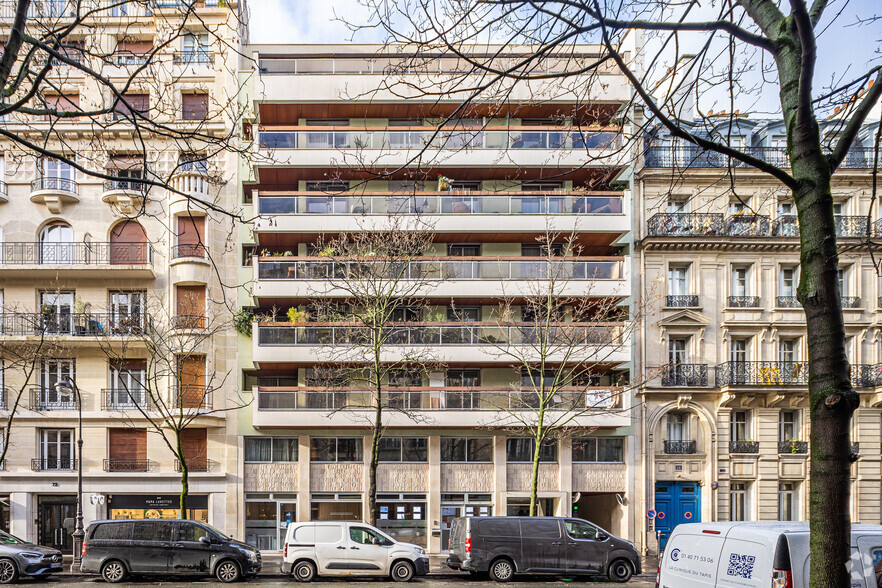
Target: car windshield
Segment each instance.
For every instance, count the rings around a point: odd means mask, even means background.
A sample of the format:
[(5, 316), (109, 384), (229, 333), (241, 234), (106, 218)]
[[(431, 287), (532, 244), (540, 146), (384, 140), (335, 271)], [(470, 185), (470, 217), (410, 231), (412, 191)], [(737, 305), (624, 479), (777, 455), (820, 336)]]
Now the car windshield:
[(208, 529), (215, 534), (224, 539), (230, 540), (232, 537), (228, 535), (214, 527), (206, 523), (199, 523), (204, 527)]
[(0, 531), (0, 543), (14, 544), (17, 543), (24, 543), (26, 542), (10, 534)]

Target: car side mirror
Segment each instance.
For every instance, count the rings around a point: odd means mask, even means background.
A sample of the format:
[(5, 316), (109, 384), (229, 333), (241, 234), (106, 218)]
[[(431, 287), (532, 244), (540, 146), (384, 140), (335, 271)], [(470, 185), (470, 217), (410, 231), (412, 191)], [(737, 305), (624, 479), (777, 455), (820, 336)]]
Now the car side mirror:
[(372, 543), (375, 545), (384, 545), (385, 543), (386, 542), (382, 539), (378, 537), (374, 537)]
[(598, 532), (596, 537), (598, 541), (603, 541), (608, 540), (610, 536), (607, 534), (603, 532)]
[(200, 542), (207, 545), (211, 545), (212, 542), (210, 537), (206, 536), (203, 536), (199, 538), (199, 542)]

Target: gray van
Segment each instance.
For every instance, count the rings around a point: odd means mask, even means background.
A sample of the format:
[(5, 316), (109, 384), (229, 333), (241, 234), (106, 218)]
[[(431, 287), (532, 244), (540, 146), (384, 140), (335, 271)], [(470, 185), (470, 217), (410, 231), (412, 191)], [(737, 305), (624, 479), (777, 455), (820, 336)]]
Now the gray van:
[(195, 521), (172, 519), (121, 519), (91, 522), (87, 528), (82, 550), (81, 571), (87, 573), (99, 573), (105, 581), (112, 583), (122, 582), (130, 575), (167, 576), (214, 576), (220, 581), (231, 582), (257, 574), (261, 567), (261, 554), (254, 547), (235, 540), (209, 525)]
[(543, 574), (573, 576), (607, 576), (612, 582), (626, 582), (635, 574), (642, 573), (640, 556), (631, 542), (616, 537), (583, 519), (547, 517), (463, 517), (453, 520), (447, 564), (451, 569), (468, 571), (474, 575), (489, 574), (492, 579), (501, 582), (510, 581), (515, 574)]

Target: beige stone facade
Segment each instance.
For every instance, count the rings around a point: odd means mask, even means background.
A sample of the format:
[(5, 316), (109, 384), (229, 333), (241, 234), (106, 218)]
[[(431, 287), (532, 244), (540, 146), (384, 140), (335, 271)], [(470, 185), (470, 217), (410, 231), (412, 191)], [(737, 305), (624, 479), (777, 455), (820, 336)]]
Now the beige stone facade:
[[(227, 252), (231, 222), (221, 215), (205, 220), (207, 212), (173, 191), (154, 185), (146, 191), (124, 180), (106, 182), (0, 141), (2, 194), (0, 198), (0, 336), (4, 345), (37, 346), (45, 336), (45, 347), (26, 383), (21, 369), (5, 370), (0, 387), (0, 416), (5, 422), (18, 390), (24, 390), (13, 421), (8, 451), (0, 469), (0, 527), (26, 540), (71, 549), (78, 462), (82, 462), (85, 522), (106, 517), (154, 516), (157, 509), (172, 517), (181, 484), (175, 457), (125, 393), (105, 349), (127, 347), (133, 359), (147, 354), (140, 337), (150, 320), (174, 326), (172, 336), (191, 334), (230, 319), (223, 303), (237, 271)], [(151, 111), (164, 125), (194, 128), (200, 123), (182, 120), (181, 101), (195, 91), (210, 97), (210, 119), (199, 130), (215, 138), (230, 134), (236, 121), (227, 113), (211, 109), (237, 93), (236, 60), (228, 51), (218, 52), (221, 39), (232, 48), (238, 44), (237, 3), (200, 2), (185, 24), (179, 16), (184, 4), (150, 2), (124, 7), (91, 22), (87, 40), (114, 55), (105, 62), (84, 55), (87, 64), (117, 81), (130, 74), (140, 57), (112, 52), (126, 42), (157, 46), (174, 34), (170, 44), (154, 58), (166, 68), (149, 66), (133, 84), (149, 98)], [(236, 154), (182, 151), (199, 148), (200, 142), (175, 140), (151, 131), (134, 136), (131, 128), (107, 115), (106, 125), (87, 118), (57, 122), (14, 114), (0, 125), (72, 155), (78, 163), (102, 173), (121, 169), (119, 159), (138, 160), (137, 176), (165, 179), (173, 189), (232, 211), (236, 204)], [(223, 409), (235, 406), (236, 337), (231, 327), (216, 328), (202, 343), (205, 374), (232, 374), (195, 407), (189, 458), (192, 515), (229, 531), (235, 531), (236, 471), (235, 413)], [(99, 87), (94, 78), (59, 65), (48, 77), (79, 98), (80, 108), (107, 102), (108, 91)], [(73, 378), (82, 394), (83, 455), (76, 453), (77, 400), (59, 397), (53, 383), (62, 378)], [(185, 292), (201, 291), (202, 307), (183, 313)], [(181, 221), (200, 227), (197, 240), (181, 229)], [(209, 28), (217, 45), (196, 47)], [(162, 397), (174, 405), (175, 385), (170, 383)], [(10, 17), (0, 17), (0, 26), (9, 27)], [(185, 163), (196, 159), (205, 156), (205, 164)], [(12, 359), (0, 357), (8, 368)]]
[[(635, 177), (634, 230), (638, 245), (635, 256), (635, 292), (647, 310), (635, 356), (638, 371), (644, 375), (641, 447), (644, 457), (641, 473), (643, 510), (667, 511), (664, 520), (641, 520), (641, 535), (648, 550), (658, 549), (657, 537), (681, 521), (808, 519), (808, 421), (805, 317), (795, 295), (799, 277), (798, 229), (788, 192), (764, 174), (736, 166), (729, 170), (723, 159), (660, 139), (650, 146)], [(844, 316), (854, 385), (862, 399), (853, 424), (852, 439), (860, 458), (853, 467), (852, 517), (855, 522), (880, 523), (880, 427), (882, 415), (878, 401), (880, 281), (861, 238), (880, 230), (866, 220), (870, 206), (870, 161), (865, 148), (858, 144), (847, 162), (834, 176), (833, 195), (836, 206)], [(736, 139), (781, 164), (786, 161), (780, 124), (741, 120), (734, 132)]]

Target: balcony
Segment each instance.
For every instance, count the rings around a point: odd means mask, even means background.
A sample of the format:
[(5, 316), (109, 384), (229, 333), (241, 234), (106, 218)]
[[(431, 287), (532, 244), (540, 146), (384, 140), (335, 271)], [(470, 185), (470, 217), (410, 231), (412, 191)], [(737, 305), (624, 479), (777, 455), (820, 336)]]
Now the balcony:
[(102, 389), (102, 410), (111, 411), (136, 412), (152, 410), (153, 404), (149, 394), (144, 388), (133, 388), (129, 389), (119, 388), (112, 388), (110, 389)]
[(208, 328), (208, 320), (206, 316), (202, 315), (174, 315), (171, 319), (172, 328), (176, 330), (204, 330)]
[(149, 186), (135, 179), (116, 179), (114, 180), (105, 180), (102, 196), (102, 201), (108, 204), (117, 206), (122, 213), (132, 215), (140, 209), (148, 191)]
[(417, 192), (410, 194), (380, 193), (366, 193), (355, 195), (335, 195), (312, 192), (292, 192), (281, 194), (259, 193), (257, 200), (259, 214), (264, 215), (405, 215), (412, 214), (454, 216), (489, 215), (623, 215), (623, 196), (615, 194), (591, 194), (552, 192), (537, 192), (525, 190), (513, 192), (473, 191)]
[(106, 271), (114, 271), (114, 277), (153, 277), (152, 262), (152, 249), (149, 243), (92, 242), (88, 243), (72, 242), (50, 243), (28, 242), (2, 242), (0, 246), (0, 271), (13, 270), (20, 272), (26, 269), (31, 275), (49, 276), (53, 277), (68, 270), (87, 276), (106, 277)]
[(652, 216), (648, 221), (648, 236), (725, 236), (725, 228), (724, 215), (717, 213), (659, 213)]
[(148, 318), (144, 315), (135, 315), (127, 316), (116, 313), (67, 313), (49, 312), (47, 313), (0, 313), (0, 334), (16, 336), (57, 336), (80, 337), (113, 337), (136, 336), (143, 334)]
[(182, 259), (191, 258), (204, 259), (207, 257), (205, 245), (196, 243), (198, 244), (179, 244), (172, 247), (172, 259)]
[[(187, 458), (186, 461), (187, 470), (190, 472), (208, 472), (212, 471), (213, 461), (206, 458)], [(181, 472), (182, 470), (180, 460), (176, 459), (175, 462), (175, 472)]]
[(31, 460), (31, 467), (32, 471), (42, 472), (49, 471), (76, 471), (78, 463), (76, 459), (70, 458), (40, 458)]
[(708, 364), (678, 364), (666, 366), (662, 374), (661, 383), (662, 387), (707, 387), (708, 383)]
[(664, 440), (664, 453), (670, 455), (689, 455), (697, 453), (697, 442), (694, 440)]
[(776, 301), (776, 308), (802, 308), (797, 296), (777, 296)]
[(77, 182), (69, 178), (53, 177), (43, 177), (32, 181), (30, 198), (31, 202), (43, 204), (54, 214), (60, 214), (64, 204), (79, 202), (78, 187)]
[(792, 441), (779, 441), (778, 446), (778, 454), (808, 454), (808, 442), (806, 441), (790, 440)]
[(151, 466), (150, 460), (144, 459), (111, 459), (103, 459), (103, 470), (106, 472), (147, 472)]
[(755, 454), (759, 453), (759, 441), (748, 441), (729, 441), (729, 452), (736, 454)]
[(842, 308), (847, 309), (859, 309), (861, 306), (861, 298), (853, 296), (842, 296), (841, 299), (841, 304)]
[(882, 364), (852, 364), (850, 367), (852, 385), (856, 388), (874, 388), (882, 383)]
[(212, 52), (204, 51), (187, 51), (185, 52), (175, 52), (173, 56), (173, 65), (191, 65), (195, 64), (202, 65), (214, 65), (214, 55)]
[(212, 407), (212, 392), (203, 386), (197, 385), (184, 385), (178, 387), (178, 392), (172, 396), (172, 404), (174, 408), (179, 409), (210, 410)]
[(732, 308), (760, 308), (760, 297), (756, 296), (729, 296), (727, 299), (727, 307)]
[[(647, 148), (644, 155), (644, 165), (648, 168), (750, 168), (751, 166), (717, 153), (705, 151), (693, 145), (673, 145), (669, 144), (655, 145)], [(745, 153), (779, 167), (790, 168), (790, 161), (785, 147), (738, 147)], [(853, 169), (871, 169), (873, 165), (873, 149), (865, 148), (852, 148), (847, 154), (840, 168)]]
[(720, 363), (716, 368), (715, 381), (717, 387), (728, 386), (806, 386), (808, 378), (808, 366), (806, 362), (742, 361)]
[(77, 402), (75, 396), (71, 394), (69, 398), (64, 398), (57, 392), (55, 388), (33, 387), (29, 389), (30, 395), (29, 409), (36, 412), (53, 411), (73, 411), (77, 410)]
[(667, 307), (699, 307), (699, 299), (698, 295), (667, 295), (665, 305)]
[(146, 54), (134, 53), (125, 51), (127, 52), (116, 52), (110, 55), (109, 64), (123, 67), (130, 66), (140, 66), (145, 65), (155, 57), (150, 53)]

